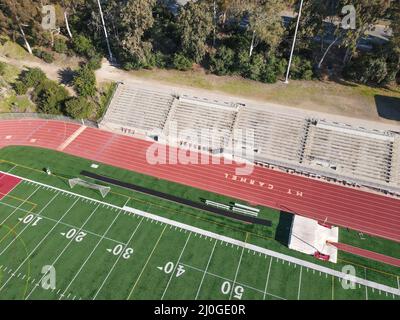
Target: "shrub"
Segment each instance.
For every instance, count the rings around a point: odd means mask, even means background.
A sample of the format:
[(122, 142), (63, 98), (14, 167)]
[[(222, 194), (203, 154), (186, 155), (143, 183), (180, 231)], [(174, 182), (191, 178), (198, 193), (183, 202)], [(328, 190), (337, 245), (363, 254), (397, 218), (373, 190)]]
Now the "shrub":
[(259, 80), (264, 66), (265, 60), (262, 54), (254, 54), (250, 58), (247, 51), (241, 51), (238, 55), (238, 62), (239, 60), (238, 69), (239, 73), (244, 77), (253, 80)]
[(250, 68), (251, 63), (249, 55), (247, 51), (242, 50), (242, 51), (239, 52), (238, 55), (237, 59), (238, 63), (236, 67), (237, 72), (243, 76), (246, 76), (247, 73)]
[(26, 85), (28, 87), (35, 87), (47, 79), (46, 75), (45, 74), (41, 69), (37, 68), (32, 68), (22, 74), (21, 79)]
[(2, 62), (0, 62), (0, 76), (1, 76), (5, 75), (6, 69), (6, 64)]
[(73, 83), (76, 91), (79, 95), (84, 97), (93, 96), (96, 94), (96, 79), (94, 71), (87, 66), (84, 66), (77, 71), (75, 76), (73, 80)]
[(67, 115), (73, 118), (78, 119), (84, 119), (89, 118), (93, 110), (93, 104), (83, 97), (79, 97), (77, 98), (75, 97), (70, 99), (65, 102), (65, 111)]
[(186, 71), (191, 69), (193, 65), (193, 61), (192, 61), (184, 55), (178, 53), (174, 55), (173, 62), (173, 66), (177, 69), (182, 71)]
[(74, 37), (72, 43), (74, 51), (78, 54), (85, 57), (90, 58), (94, 57), (96, 54), (96, 50), (91, 41), (91, 40), (82, 35), (77, 35), (79, 36)]
[(149, 69), (156, 67), (159, 68), (165, 68), (167, 64), (167, 59), (165, 55), (162, 52), (158, 51), (156, 53), (152, 54), (153, 53), (148, 54), (145, 61), (141, 63), (141, 67)]
[(56, 38), (54, 42), (54, 51), (58, 52), (56, 53), (64, 54), (68, 52), (68, 47), (65, 40), (62, 38)]
[(55, 82), (50, 80), (44, 80), (39, 86), (35, 88), (34, 93), (34, 100), (37, 105), (39, 113), (40, 112), (48, 114), (60, 114), (64, 107), (65, 100), (69, 97), (66, 89), (59, 85)]
[(312, 65), (311, 61), (305, 58), (303, 58), (299, 56), (294, 56), (292, 61), (291, 70), (291, 77), (292, 79), (305, 80), (310, 80), (313, 78), (314, 74)]
[(87, 65), (89, 69), (93, 70), (97, 70), (101, 68), (102, 61), (102, 57), (99, 55), (95, 55), (88, 61)]
[(36, 49), (33, 50), (33, 54), (37, 57), (41, 59), (47, 63), (51, 63), (54, 62), (54, 55), (49, 52), (34, 48)]
[(28, 87), (25, 82), (20, 81), (18, 81), (14, 83), (14, 89), (17, 95), (23, 95), (27, 93)]
[(210, 71), (218, 75), (226, 75), (231, 73), (234, 65), (234, 59), (235, 55), (233, 50), (225, 46), (221, 46), (215, 54), (210, 56)]

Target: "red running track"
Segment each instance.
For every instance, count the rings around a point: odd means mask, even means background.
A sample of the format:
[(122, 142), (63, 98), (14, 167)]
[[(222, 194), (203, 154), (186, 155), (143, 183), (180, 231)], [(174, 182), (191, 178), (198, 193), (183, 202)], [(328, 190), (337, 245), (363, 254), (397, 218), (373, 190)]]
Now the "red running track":
[[(239, 199), (251, 203), (288, 211), (332, 224), (350, 228), (369, 234), (382, 237), (400, 242), (400, 199), (393, 198), (352, 188), (256, 166), (252, 174), (244, 177), (239, 177), (234, 174), (239, 164), (162, 164), (152, 165), (147, 162), (146, 152), (152, 143), (138, 139), (87, 127), (64, 151), (66, 153), (175, 182)], [(43, 147), (56, 150), (70, 135), (78, 129), (79, 125), (57, 121), (37, 120), (7, 120), (1, 121), (0, 130), (0, 148), (9, 145), (19, 145)], [(167, 154), (177, 150), (174, 148), (167, 148)]]
[(352, 246), (347, 244), (330, 242), (330, 245), (331, 244), (336, 247), (340, 250), (354, 254), (359, 256), (378, 261), (398, 267), (400, 267), (400, 259), (395, 258), (371, 251)]
[(0, 173), (0, 201), (17, 186), (21, 181), (22, 180), (15, 177)]

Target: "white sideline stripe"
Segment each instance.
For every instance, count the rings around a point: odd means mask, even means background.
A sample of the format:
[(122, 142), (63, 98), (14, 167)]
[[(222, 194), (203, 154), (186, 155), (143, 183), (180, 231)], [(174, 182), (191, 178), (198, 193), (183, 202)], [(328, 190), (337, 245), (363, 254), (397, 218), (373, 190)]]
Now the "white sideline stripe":
[[(202, 235), (228, 243), (242, 247), (242, 248), (251, 250), (293, 263), (298, 265), (329, 274), (342, 279), (346, 279), (349, 277), (344, 273), (296, 258), (248, 243), (211, 232), (195, 227), (159, 216), (136, 209), (125, 206), (124, 205), (123, 210), (167, 224), (193, 232)], [(358, 277), (354, 277), (356, 283), (390, 293), (400, 295), (400, 289), (397, 289)]]
[[(318, 271), (343, 279), (348, 279), (348, 274), (322, 266), (287, 255), (264, 248), (238, 240), (221, 235), (169, 219), (139, 210), (125, 206), (122, 208), (115, 205), (94, 199), (68, 191), (38, 182), (22, 177), (13, 174), (7, 173), (8, 175), (48, 188), (85, 199), (97, 203), (106, 205), (117, 210), (121, 209), (125, 211), (160, 222), (202, 235), (244, 248), (263, 254), (280, 259), (308, 268)], [(359, 284), (400, 296), (400, 288), (395, 288), (384, 285), (358, 277), (354, 277), (355, 282)], [(6, 173), (0, 170), (0, 173)]]
[(62, 151), (78, 137), (87, 127), (85, 126), (81, 126), (68, 138), (57, 148), (58, 151)]

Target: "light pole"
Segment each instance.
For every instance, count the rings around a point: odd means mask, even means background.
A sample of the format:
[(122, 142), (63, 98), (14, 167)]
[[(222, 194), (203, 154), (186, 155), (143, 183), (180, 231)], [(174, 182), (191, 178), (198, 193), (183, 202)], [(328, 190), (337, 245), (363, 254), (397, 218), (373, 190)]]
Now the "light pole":
[(301, 0), (300, 5), (300, 7), (297, 20), (294, 37), (292, 45), (290, 57), (286, 75), (285, 82), (283, 83), (287, 84), (289, 83), (289, 79), (290, 69), (292, 61), (295, 46), (298, 30), (300, 21), (302, 10), (303, 4), (303, 0)]
[(104, 31), (106, 41), (109, 54), (110, 61), (112, 64), (113, 60), (113, 57), (110, 46), (108, 35), (105, 23), (102, 9), (101, 5), (100, 0), (97, 0), (99, 8), (101, 19)]

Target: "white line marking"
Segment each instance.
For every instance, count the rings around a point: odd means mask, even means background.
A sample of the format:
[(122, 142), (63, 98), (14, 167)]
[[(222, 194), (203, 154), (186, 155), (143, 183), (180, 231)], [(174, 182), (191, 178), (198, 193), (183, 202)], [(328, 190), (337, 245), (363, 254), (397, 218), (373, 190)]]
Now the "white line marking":
[(232, 294), (233, 296), (234, 289), (236, 282), (240, 267), (244, 251), (245, 248), (243, 247), (239, 260), (235, 274), (229, 298), (230, 301), (232, 298)]
[[(25, 212), (25, 213), (34, 215), (34, 216), (42, 218), (45, 220), (51, 221), (53, 222), (57, 222), (57, 220), (46, 216), (40, 215), (42, 214), (32, 212), (24, 209), (19, 209), (19, 211)], [(81, 230), (87, 233), (100, 238), (102, 237), (107, 240), (120, 244), (124, 244), (123, 242), (107, 237), (103, 237), (103, 236), (89, 230), (83, 229)], [(62, 221), (60, 221), (59, 224), (72, 228), (78, 229), (78, 227), (74, 225), (69, 224)], [(1, 202), (0, 201), (0, 205), (4, 205), (12, 208), (16, 208), (17, 207)], [(65, 236), (65, 233), (61, 233), (61, 235)], [(20, 221), (23, 218), (19, 218)]]
[(298, 291), (297, 300), (300, 300), (301, 284), (302, 278), (302, 266), (300, 266), (300, 275), (299, 280)]
[[(209, 272), (193, 266), (187, 264), (181, 263), (183, 265), (188, 268), (190, 268), (196, 270), (200, 272), (204, 272), (208, 275), (227, 281), (232, 283), (233, 281), (233, 280), (216, 274)], [(259, 289), (240, 282), (237, 282), (235, 283), (245, 288), (248, 288), (257, 292), (262, 293), (265, 291)], [(267, 293), (269, 295), (282, 300), (286, 300), (286, 299), (279, 296), (273, 294)]]
[(84, 126), (81, 126), (68, 138), (57, 148), (58, 151), (62, 151), (66, 148), (88, 127)]
[(207, 261), (206, 269), (204, 270), (202, 278), (197, 291), (195, 299), (196, 301), (198, 298), (198, 296), (200, 292), (202, 285), (204, 281), (205, 276), (208, 271), (209, 266), (215, 250), (216, 244), (217, 246), (217, 241), (216, 239), (212, 250), (209, 256), (208, 263)]
[(166, 287), (162, 295), (161, 300), (163, 300), (166, 292), (167, 292), (168, 288), (173, 277), (179, 264), (185, 249), (189, 240), (191, 236), (191, 233), (190, 233), (186, 240), (185, 244), (176, 263), (174, 266), (173, 271), (171, 274)]
[[(9, 244), (1, 251), (0, 256), (3, 255), (6, 250), (22, 235), (22, 233), (33, 223), (33, 219), (32, 221), (25, 225), (23, 229), (19, 232)], [(53, 202), (55, 198), (60, 194), (58, 193), (49, 201), (48, 201), (46, 205), (40, 210), (39, 214), (45, 210), (48, 206), (49, 204)]]
[(265, 299), (267, 294), (267, 290), (270, 276), (270, 272), (272, 264), (272, 260), (273, 260), (271, 256), (270, 258), (270, 262), (268, 270), (267, 278), (264, 292), (263, 299), (264, 301)]
[(141, 277), (147, 265), (154, 253), (165, 231), (167, 227), (167, 225), (165, 225), (158, 239), (146, 261), (146, 262), (134, 284), (126, 300), (129, 300), (133, 292)]
[[(120, 215), (122, 211), (121, 209), (120, 211), (115, 217), (106, 230), (103, 234), (102, 236), (84, 262), (76, 273), (75, 275), (66, 288), (63, 293), (64, 295), (68, 290), (69, 288), (78, 276), (88, 261), (92, 256), (104, 238)], [(129, 201), (128, 199), (127, 203)]]
[(124, 250), (122, 250), (115, 262), (109, 271), (107, 275), (103, 281), (101, 285), (94, 296), (93, 296), (92, 300), (95, 300), (97, 296), (102, 289), (104, 285), (115, 268), (117, 264), (122, 256), (124, 251), (127, 247), (131, 241), (145, 218), (142, 217), (135, 229), (128, 240), (125, 246), (124, 245)]
[[(47, 233), (35, 247), (22, 262), (15, 271), (17, 272), (24, 264), (37, 249), (44, 241), (54, 229), (55, 229), (58, 224), (57, 222)], [(69, 211), (73, 208), (78, 201), (80, 199), (77, 199), (63, 215), (59, 220), (60, 221), (64, 218)], [(11, 277), (9, 277), (4, 283), (0, 289), (0, 293), (2, 291), (7, 284), (11, 279)]]
[(1, 225), (5, 223), (14, 213), (18, 211), (20, 207), (28, 201), (40, 188), (39, 186), (37, 189), (35, 189), (33, 193), (29, 195), (26, 199), (24, 199), (22, 203), (14, 210), (0, 223)]
[[(231, 243), (237, 246), (244, 247), (276, 258), (277, 260), (282, 259), (289, 262), (319, 271), (340, 278), (346, 277), (346, 274), (336, 270), (325, 267), (287, 255), (264, 248), (238, 240), (211, 232), (176, 221), (172, 220), (146, 212), (128, 207), (124, 207), (123, 210), (140, 216), (174, 226), (196, 233), (208, 236), (208, 237), (219, 240), (226, 243)], [(400, 288), (395, 288), (384, 285), (358, 277), (355, 277), (355, 282), (363, 285), (400, 296)], [(84, 196), (68, 191), (54, 187), (28, 179), (11, 174), (10, 175), (35, 184), (51, 188), (51, 189), (61, 191), (71, 195), (92, 201), (95, 203), (104, 204), (116, 209), (121, 209), (120, 207)], [(0, 171), (1, 174), (6, 172)]]
[[(54, 266), (60, 258), (73, 242), (75, 240), (75, 236), (73, 236), (60, 253), (56, 258), (56, 259), (49, 265)], [(76, 234), (80, 234), (78, 233), (82, 231), (82, 229), (87, 223), (95, 213), (99, 207), (99, 204), (91, 213), (87, 219), (84, 222), (79, 230), (78, 230)], [(27, 300), (37, 287), (36, 287), (31, 290), (31, 291), (25, 298), (25, 300)], [(41, 282), (46, 275), (45, 273), (40, 279), (38, 282), (38, 285), (40, 281)]]

